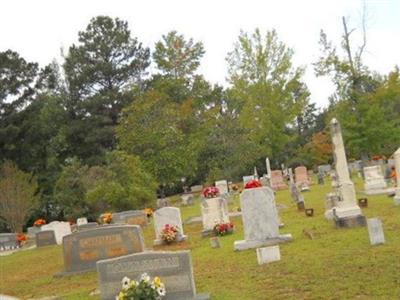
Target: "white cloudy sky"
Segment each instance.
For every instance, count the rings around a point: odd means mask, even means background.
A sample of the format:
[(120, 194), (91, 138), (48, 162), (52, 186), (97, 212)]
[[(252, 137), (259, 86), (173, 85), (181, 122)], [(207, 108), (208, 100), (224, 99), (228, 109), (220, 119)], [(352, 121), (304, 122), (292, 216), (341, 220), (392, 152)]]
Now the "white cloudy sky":
[[(67, 1), (41, 0), (6, 0), (0, 4), (0, 51), (12, 49), (18, 52), (27, 60), (39, 62), (42, 67), (55, 58), (60, 59), (60, 47), (67, 48), (77, 40), (77, 32), (85, 28), (91, 17), (98, 15), (107, 15), (127, 20), (134, 35), (147, 46), (153, 48), (154, 44), (164, 34), (171, 30), (176, 30), (188, 37), (203, 41), (206, 51), (200, 71), (209, 80), (215, 83), (225, 84), (225, 79), (227, 74), (226, 55), (231, 49), (241, 29), (251, 31), (258, 27), (264, 31), (275, 28), (281, 40), (295, 50), (295, 64), (307, 67), (305, 80), (312, 94), (311, 99), (321, 107), (326, 106), (332, 89), (329, 79), (315, 78), (311, 64), (319, 55), (318, 41), (320, 29), (324, 29), (331, 40), (338, 44), (342, 31), (341, 16), (349, 17), (351, 28), (360, 27), (362, 6), (361, 0), (285, 0), (204, 0), (200, 1), (182, 0), (115, 0), (111, 1), (101, 0), (71, 0)], [(386, 74), (396, 66), (400, 64), (400, 0), (395, 0), (366, 1), (368, 18), (366, 64), (372, 69)]]

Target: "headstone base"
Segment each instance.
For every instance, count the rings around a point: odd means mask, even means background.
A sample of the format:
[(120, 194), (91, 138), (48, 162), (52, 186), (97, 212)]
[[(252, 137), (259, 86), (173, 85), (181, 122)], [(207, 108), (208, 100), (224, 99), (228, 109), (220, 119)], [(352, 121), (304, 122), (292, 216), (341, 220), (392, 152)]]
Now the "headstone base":
[(400, 196), (396, 196), (395, 194), (394, 199), (394, 203), (396, 206), (400, 206)]
[(395, 188), (383, 188), (379, 189), (368, 189), (364, 190), (364, 194), (369, 195), (375, 195), (386, 194), (390, 194), (395, 192)]
[(366, 220), (365, 216), (361, 215), (356, 215), (358, 216), (354, 216), (339, 218), (335, 218), (335, 224), (337, 228), (347, 228), (362, 227), (366, 226)]
[(258, 248), (266, 246), (270, 246), (288, 242), (292, 241), (293, 239), (291, 234), (283, 234), (275, 238), (271, 238), (261, 241), (254, 240), (252, 241), (243, 240), (234, 242), (234, 250), (237, 251), (241, 251), (249, 249)]
[(193, 300), (208, 300), (210, 299), (210, 295), (205, 293), (203, 294), (197, 294)]
[[(153, 241), (153, 245), (156, 246), (162, 245), (166, 243), (161, 239), (156, 239)], [(175, 242), (181, 242), (187, 240), (187, 235), (183, 235)]]

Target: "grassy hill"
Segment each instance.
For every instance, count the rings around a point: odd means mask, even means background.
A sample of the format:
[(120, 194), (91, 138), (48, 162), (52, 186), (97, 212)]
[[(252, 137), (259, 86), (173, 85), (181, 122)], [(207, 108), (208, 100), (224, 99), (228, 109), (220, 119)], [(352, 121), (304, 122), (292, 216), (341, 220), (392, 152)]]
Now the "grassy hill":
[[(367, 217), (381, 217), (384, 226), (386, 245), (370, 246), (367, 228), (345, 229), (335, 229), (333, 223), (326, 220), (323, 215), (325, 210), (325, 194), (332, 190), (328, 181), (324, 186), (312, 185), (310, 192), (305, 193), (306, 207), (315, 208), (315, 217), (306, 217), (303, 212), (298, 212), (287, 190), (278, 192), (275, 199), (280, 207), (280, 216), (285, 225), (280, 233), (292, 233), (294, 241), (280, 246), (281, 252), (281, 261), (259, 266), (257, 262), (255, 250), (239, 252), (233, 251), (233, 241), (243, 239), (243, 231), (240, 217), (232, 219), (237, 229), (233, 235), (221, 237), (221, 249), (211, 249), (208, 238), (201, 238), (201, 224), (185, 225), (184, 230), (190, 236), (188, 241), (178, 245), (156, 247), (155, 250), (191, 249), (192, 254), (197, 292), (209, 292), (214, 300), (242, 299), (247, 300), (280, 299), (400, 299), (400, 207), (394, 206), (393, 199), (386, 196), (368, 196), (369, 207), (362, 210)], [(99, 299), (99, 296), (88, 296), (97, 287), (97, 273), (93, 272), (82, 275), (55, 279), (53, 275), (63, 269), (62, 249), (60, 245), (18, 252), (7, 257), (0, 257), (0, 293), (16, 296), (24, 299), (51, 296), (58, 296), (63, 299)], [(196, 206), (181, 208), (183, 220), (201, 214), (198, 202)], [(144, 230), (147, 247), (151, 249), (154, 231), (152, 224)], [(235, 209), (240, 204), (237, 196), (230, 208)], [(356, 179), (357, 188), (361, 190), (362, 184), (360, 180)], [(303, 231), (311, 232), (315, 239), (311, 239)]]

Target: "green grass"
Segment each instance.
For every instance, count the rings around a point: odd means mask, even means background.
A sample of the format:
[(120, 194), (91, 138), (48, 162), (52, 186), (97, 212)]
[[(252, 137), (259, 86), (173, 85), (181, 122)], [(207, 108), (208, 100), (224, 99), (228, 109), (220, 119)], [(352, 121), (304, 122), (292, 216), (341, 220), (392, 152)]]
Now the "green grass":
[[(287, 190), (278, 192), (275, 201), (288, 207), (280, 210), (280, 217), (285, 224), (280, 233), (292, 233), (294, 241), (280, 246), (281, 252), (281, 261), (261, 266), (257, 265), (255, 250), (233, 252), (233, 241), (243, 239), (243, 232), (240, 218), (233, 218), (236, 228), (235, 234), (221, 238), (221, 249), (214, 249), (210, 247), (208, 238), (201, 238), (201, 224), (185, 225), (185, 233), (189, 235), (190, 240), (178, 245), (158, 247), (154, 250), (167, 250), (190, 249), (192, 254), (197, 292), (209, 292), (214, 300), (242, 299), (247, 300), (278, 299), (399, 299), (400, 295), (400, 207), (394, 206), (393, 199), (385, 196), (368, 196), (369, 207), (362, 210), (367, 217), (380, 217), (384, 225), (386, 244), (379, 246), (370, 246), (366, 228), (346, 229), (335, 229), (332, 223), (324, 218), (325, 194), (332, 190), (328, 181), (324, 186), (312, 185), (310, 192), (304, 193), (307, 206), (315, 209), (315, 217), (306, 217), (303, 212), (298, 212)], [(64, 299), (99, 299), (88, 294), (97, 287), (97, 274), (93, 272), (82, 275), (55, 279), (53, 275), (63, 269), (62, 250), (60, 246), (55, 246), (19, 252), (7, 257), (0, 257), (0, 293), (18, 296), (25, 299), (57, 295)], [(181, 208), (183, 220), (200, 214), (199, 204), (194, 206)], [(147, 247), (151, 249), (154, 236), (154, 230), (151, 224), (144, 231)], [(303, 233), (304, 228), (315, 235), (313, 241)], [(236, 197), (230, 208), (237, 207), (240, 200)], [(359, 179), (355, 179), (358, 190), (362, 187)]]

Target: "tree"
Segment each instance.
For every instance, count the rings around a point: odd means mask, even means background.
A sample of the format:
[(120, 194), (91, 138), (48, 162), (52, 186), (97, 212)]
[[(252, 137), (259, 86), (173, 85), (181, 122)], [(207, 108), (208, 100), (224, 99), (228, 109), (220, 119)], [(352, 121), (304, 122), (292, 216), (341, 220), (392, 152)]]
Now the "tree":
[(309, 94), (305, 85), (301, 81), (303, 69), (293, 67), (292, 62), (293, 51), (278, 39), (276, 31), (269, 31), (264, 37), (257, 28), (253, 34), (241, 32), (239, 40), (235, 45), (234, 50), (228, 55), (227, 60), (229, 64), (229, 80), (232, 85), (231, 96), (241, 102), (239, 109), (239, 117), (244, 128), (249, 131), (249, 138), (261, 147), (263, 155), (273, 156), (277, 159), (282, 158), (283, 149), (290, 140), (288, 132), (288, 126), (294, 123), (295, 117), (301, 114), (308, 101)]
[(136, 38), (132, 38), (126, 22), (119, 19), (114, 19), (104, 16), (99, 16), (91, 20), (85, 31), (79, 32), (79, 44), (70, 47), (63, 66), (67, 83), (68, 91), (65, 103), (70, 119), (67, 134), (68, 143), (71, 147), (70, 152), (91, 165), (102, 163), (106, 152), (115, 148), (114, 128), (118, 123), (122, 109), (132, 101), (135, 95), (134, 91), (141, 88), (146, 69), (150, 63), (149, 59), (150, 55), (148, 48), (144, 48)]
[(37, 185), (36, 180), (31, 174), (21, 171), (12, 161), (5, 161), (1, 167), (0, 172), (0, 216), (8, 225), (13, 232), (21, 232), (29, 214), (36, 206), (38, 198), (36, 194), (37, 192)]
[(166, 75), (172, 76), (175, 79), (191, 77), (198, 67), (199, 67), (201, 58), (205, 53), (203, 45), (201, 42), (194, 43), (192, 38), (186, 41), (183, 35), (179, 35), (176, 31), (172, 31), (165, 35), (162, 36), (162, 40), (156, 43), (153, 57), (158, 69), (162, 71)]

